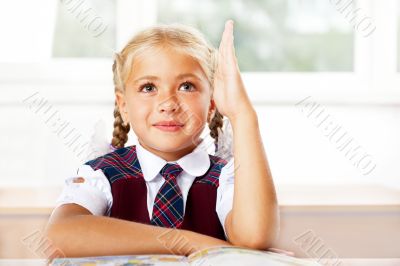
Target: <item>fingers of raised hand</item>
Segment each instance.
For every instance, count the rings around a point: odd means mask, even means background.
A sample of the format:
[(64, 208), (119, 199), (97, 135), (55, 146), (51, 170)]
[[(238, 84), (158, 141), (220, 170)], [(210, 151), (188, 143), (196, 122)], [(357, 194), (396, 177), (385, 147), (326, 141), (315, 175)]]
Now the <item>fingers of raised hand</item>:
[(220, 55), (226, 58), (230, 57), (228, 56), (231, 55), (232, 55), (233, 49), (233, 38), (234, 40), (233, 33), (233, 22), (232, 20), (228, 20), (225, 24), (225, 28), (221, 39), (219, 50)]
[(222, 36), (221, 41), (218, 52), (218, 60), (221, 65), (222, 69), (228, 65), (234, 66), (236, 65), (237, 67), (237, 61), (235, 53), (234, 42), (233, 29), (234, 23), (232, 20), (228, 20), (225, 24), (225, 28), (223, 33)]

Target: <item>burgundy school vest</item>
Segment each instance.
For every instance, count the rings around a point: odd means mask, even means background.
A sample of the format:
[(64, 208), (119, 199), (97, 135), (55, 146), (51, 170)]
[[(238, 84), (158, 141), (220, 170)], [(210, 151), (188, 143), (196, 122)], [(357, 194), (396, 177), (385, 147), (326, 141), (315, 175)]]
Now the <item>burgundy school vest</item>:
[[(91, 166), (93, 170), (101, 169), (110, 183), (113, 197), (113, 204), (111, 210), (110, 216), (122, 219), (146, 224), (150, 224), (149, 215), (147, 205), (147, 189), (146, 185), (136, 152), (136, 146), (133, 145), (128, 147), (124, 147), (85, 163), (87, 165)], [(217, 191), (221, 169), (226, 165), (227, 161), (216, 156), (209, 155), (210, 161), (210, 167), (203, 176), (196, 177), (188, 193), (185, 209), (184, 219), (182, 225), (178, 228), (189, 230), (221, 239), (225, 240), (224, 230), (219, 220), (215, 210), (216, 206)]]

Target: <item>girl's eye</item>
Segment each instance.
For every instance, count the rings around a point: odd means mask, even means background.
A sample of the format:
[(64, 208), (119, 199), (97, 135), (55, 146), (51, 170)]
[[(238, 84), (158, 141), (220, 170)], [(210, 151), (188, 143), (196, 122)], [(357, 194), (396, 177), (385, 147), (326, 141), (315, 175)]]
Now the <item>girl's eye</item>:
[(155, 88), (154, 84), (150, 83), (147, 83), (143, 85), (140, 88), (140, 92), (146, 92), (144, 93), (151, 92), (153, 88), (154, 90)]
[[(147, 83), (143, 85), (141, 85), (139, 91), (141, 92), (148, 93), (152, 92), (156, 89), (153, 83)], [(187, 92), (193, 91), (195, 90), (195, 86), (190, 82), (185, 82), (181, 84), (180, 89), (183, 88), (184, 91), (189, 91)]]
[(192, 91), (196, 88), (195, 87), (192, 83), (188, 82), (184, 82), (181, 86), (181, 89), (183, 86), (184, 90), (188, 91)]

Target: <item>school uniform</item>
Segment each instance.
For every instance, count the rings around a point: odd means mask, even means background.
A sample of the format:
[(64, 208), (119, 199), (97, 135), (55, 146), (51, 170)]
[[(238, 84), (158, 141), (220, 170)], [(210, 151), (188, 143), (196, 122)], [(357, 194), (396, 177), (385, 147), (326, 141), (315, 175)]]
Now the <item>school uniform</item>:
[[(168, 162), (147, 150), (139, 144), (118, 149), (110, 153), (87, 162), (78, 169), (76, 177), (70, 177), (66, 179), (64, 188), (57, 201), (56, 206), (68, 203), (74, 203), (82, 206), (90, 211), (94, 215), (103, 215), (143, 223), (189, 230), (222, 239), (226, 239), (225, 222), (226, 216), (232, 208), (234, 185), (234, 160), (227, 161), (216, 156), (209, 155), (205, 149), (203, 140), (192, 152), (173, 162)], [(84, 182), (80, 183), (74, 182), (77, 177), (84, 177)], [(172, 193), (178, 191), (171, 199), (166, 198)], [(169, 181), (170, 176), (174, 182)]]

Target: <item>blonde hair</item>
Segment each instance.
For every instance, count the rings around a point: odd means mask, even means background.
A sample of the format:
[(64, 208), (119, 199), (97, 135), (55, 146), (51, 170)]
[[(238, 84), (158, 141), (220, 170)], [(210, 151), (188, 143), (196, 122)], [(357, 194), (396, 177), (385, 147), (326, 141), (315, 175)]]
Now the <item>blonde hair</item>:
[[(127, 82), (132, 68), (133, 62), (139, 55), (148, 50), (166, 46), (171, 47), (192, 57), (197, 60), (205, 74), (209, 82), (211, 89), (213, 89), (213, 83), (215, 70), (217, 62), (217, 52), (215, 48), (207, 42), (202, 33), (192, 27), (175, 23), (168, 25), (164, 24), (151, 27), (141, 31), (134, 36), (120, 52), (115, 54), (115, 59), (112, 68), (115, 91), (124, 92), (126, 82)], [(124, 125), (117, 103), (115, 100), (114, 119), (115, 117), (113, 136), (111, 144), (116, 148), (123, 148), (128, 139), (128, 133), (130, 129), (129, 123)], [(223, 117), (216, 109), (214, 115), (209, 124), (210, 134), (217, 148), (218, 141), (218, 127), (222, 130), (223, 122)]]

